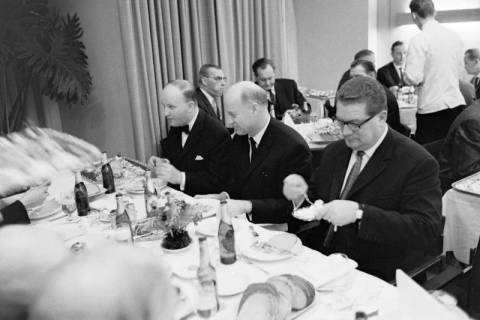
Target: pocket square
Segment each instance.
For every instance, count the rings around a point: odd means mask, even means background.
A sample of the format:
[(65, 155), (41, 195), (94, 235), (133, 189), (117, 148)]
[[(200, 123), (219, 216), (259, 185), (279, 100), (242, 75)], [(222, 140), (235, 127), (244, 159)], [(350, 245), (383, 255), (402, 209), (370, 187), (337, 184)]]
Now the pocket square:
[(195, 157), (195, 161), (200, 161), (205, 159), (200, 155), (198, 155)]

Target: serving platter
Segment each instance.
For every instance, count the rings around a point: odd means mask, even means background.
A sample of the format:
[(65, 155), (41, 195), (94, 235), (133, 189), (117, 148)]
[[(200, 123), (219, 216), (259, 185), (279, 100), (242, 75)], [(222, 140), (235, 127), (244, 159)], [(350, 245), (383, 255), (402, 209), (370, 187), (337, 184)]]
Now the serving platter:
[(453, 183), (452, 188), (458, 191), (469, 194), (477, 196), (480, 196), (480, 172), (471, 175)]

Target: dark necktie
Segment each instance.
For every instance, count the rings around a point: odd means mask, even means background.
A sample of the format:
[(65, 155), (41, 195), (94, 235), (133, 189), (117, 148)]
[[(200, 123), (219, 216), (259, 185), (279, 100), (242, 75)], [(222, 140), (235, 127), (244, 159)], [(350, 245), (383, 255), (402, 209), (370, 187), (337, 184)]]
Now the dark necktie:
[(177, 131), (178, 129), (179, 131), (184, 133), (188, 135), (190, 133), (189, 126), (187, 125), (183, 125), (185, 126), (181, 126), (177, 127)]
[(472, 79), (472, 83), (477, 91), (480, 87), (480, 77), (478, 76), (477, 76)]
[(270, 90), (267, 90), (269, 94), (269, 99), (268, 97), (269, 103), (269, 111), (272, 116), (275, 116), (275, 112), (274, 114), (276, 102), (274, 93), (273, 93), (272, 89), (268, 89)]
[(249, 140), (251, 151), (250, 161), (251, 163), (257, 150), (257, 147), (256, 142), (253, 137), (249, 137)]
[[(356, 160), (348, 175), (345, 185), (340, 195), (339, 199), (342, 200), (346, 199), (351, 189), (359, 175), (360, 174), (363, 157), (365, 153), (364, 151), (356, 151)], [(324, 240), (323, 246), (327, 248), (329, 247), (334, 234), (335, 228), (333, 224), (331, 224), (328, 230)]]

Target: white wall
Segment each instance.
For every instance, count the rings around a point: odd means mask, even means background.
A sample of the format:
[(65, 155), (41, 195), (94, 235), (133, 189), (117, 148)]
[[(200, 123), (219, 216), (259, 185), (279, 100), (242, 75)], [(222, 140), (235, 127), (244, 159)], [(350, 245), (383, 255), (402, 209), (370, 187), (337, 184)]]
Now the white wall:
[(51, 4), (55, 5), (63, 13), (77, 13), (80, 18), (80, 22), (84, 32), (82, 39), (86, 48), (90, 72), (93, 78), (93, 85), (88, 104), (84, 106), (60, 106), (62, 123), (64, 131), (89, 141), (111, 154), (121, 153), (128, 156), (134, 156), (133, 134), (126, 80), (124, 59), (120, 33), (120, 27), (116, 0), (51, 0)]
[(368, 0), (294, 0), (294, 6), (296, 18), (298, 53), (298, 83), (303, 86), (325, 90), (336, 89), (341, 76), (352, 61), (354, 55), (358, 50), (368, 48), (369, 41), (368, 36), (369, 27), (368, 20), (369, 9)]

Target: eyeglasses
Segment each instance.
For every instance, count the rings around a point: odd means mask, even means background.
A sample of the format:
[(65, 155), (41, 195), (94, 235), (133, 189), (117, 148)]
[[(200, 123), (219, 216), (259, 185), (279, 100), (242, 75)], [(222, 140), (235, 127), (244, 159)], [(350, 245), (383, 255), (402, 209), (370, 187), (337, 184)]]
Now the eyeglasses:
[(226, 81), (227, 79), (227, 77), (223, 76), (225, 77), (217, 76), (210, 76), (206, 77), (214, 80), (217, 81), (222, 81), (222, 80)]
[(351, 121), (344, 121), (334, 118), (334, 124), (340, 128), (340, 130), (343, 130), (346, 125), (352, 132), (356, 132), (360, 130), (363, 125), (364, 125), (376, 116), (378, 115), (378, 113), (371, 116), (365, 120), (359, 123), (358, 123)]

